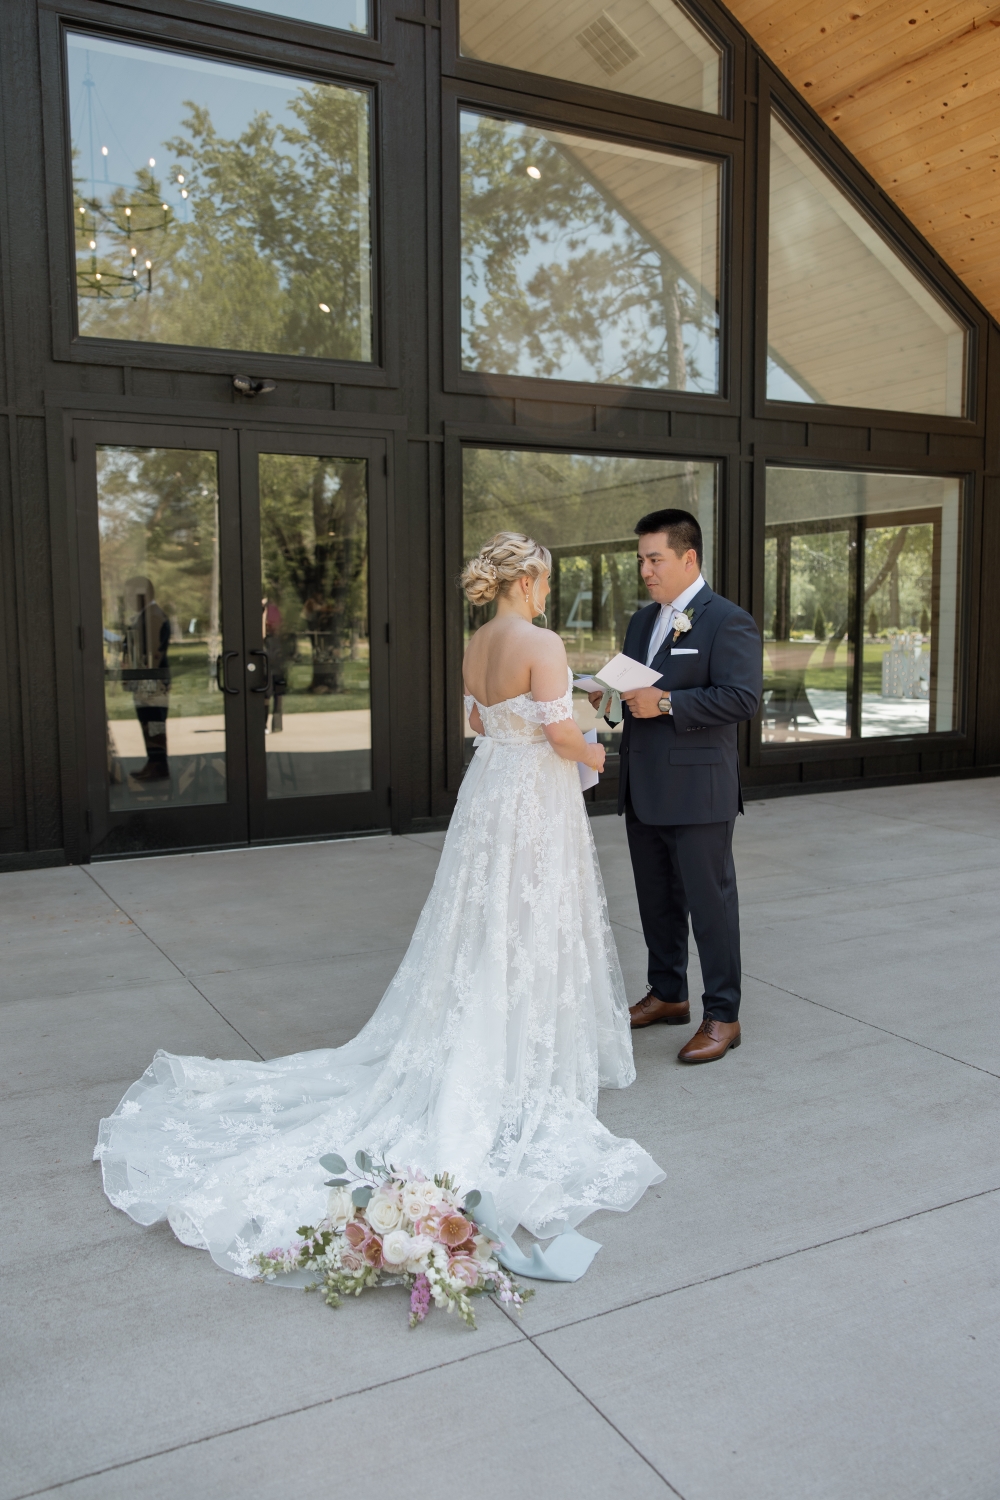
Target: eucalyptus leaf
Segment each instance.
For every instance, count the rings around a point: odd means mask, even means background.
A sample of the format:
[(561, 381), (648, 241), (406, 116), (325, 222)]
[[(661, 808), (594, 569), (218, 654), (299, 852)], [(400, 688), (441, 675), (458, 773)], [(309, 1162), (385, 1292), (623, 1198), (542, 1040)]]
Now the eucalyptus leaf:
[(472, 1190), (466, 1195), (463, 1205), (464, 1209), (468, 1212), (474, 1209), (480, 1204), (482, 1196), (478, 1190)]
[(331, 1153), (320, 1158), (319, 1164), (325, 1169), (335, 1173), (343, 1173), (346, 1169), (346, 1162), (342, 1157), (335, 1153)]
[(363, 1150), (359, 1150), (356, 1155), (356, 1163), (360, 1171), (365, 1172), (371, 1172), (373, 1165), (371, 1157)]
[(354, 1189), (352, 1196), (352, 1200), (355, 1206), (362, 1209), (366, 1208), (373, 1194), (374, 1190), (371, 1186), (364, 1185)]
[(350, 1180), (342, 1177), (328, 1180), (323, 1184), (328, 1187), (335, 1187), (350, 1186)]

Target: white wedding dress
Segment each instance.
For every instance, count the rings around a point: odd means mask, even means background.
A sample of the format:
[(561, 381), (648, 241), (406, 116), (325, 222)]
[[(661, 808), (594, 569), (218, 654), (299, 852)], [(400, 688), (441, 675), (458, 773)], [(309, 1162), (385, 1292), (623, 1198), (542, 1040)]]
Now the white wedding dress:
[(319, 1157), (333, 1151), (352, 1161), (359, 1147), (400, 1167), (452, 1173), (463, 1188), (492, 1192), (503, 1236), (520, 1224), (541, 1239), (571, 1228), (598, 1209), (628, 1210), (663, 1173), (639, 1144), (612, 1136), (596, 1119), (599, 1087), (624, 1088), (635, 1079), (626, 996), (576, 764), (556, 756), (540, 726), (572, 717), (571, 689), (559, 700), (537, 703), (526, 694), (490, 707), (478, 705), (485, 731), (461, 787), (433, 885), (402, 963), (369, 1023), (348, 1044), (260, 1062), (176, 1056), (161, 1051), (100, 1128), (96, 1151), (109, 1201), (143, 1225), (166, 1219), (184, 1244), (207, 1249), (222, 1268), (251, 1276), (253, 1255), (291, 1242), (299, 1225), (320, 1221), (328, 1198)]

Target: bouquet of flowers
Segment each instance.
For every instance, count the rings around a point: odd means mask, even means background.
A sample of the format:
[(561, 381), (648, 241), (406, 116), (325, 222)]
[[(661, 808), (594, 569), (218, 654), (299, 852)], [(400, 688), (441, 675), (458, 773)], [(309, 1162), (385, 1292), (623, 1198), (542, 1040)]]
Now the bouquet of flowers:
[[(404, 1284), (410, 1288), (410, 1328), (423, 1321), (431, 1305), (457, 1313), (470, 1328), (476, 1326), (470, 1297), (490, 1290), (497, 1294), (501, 1302), (519, 1309), (534, 1292), (518, 1286), (493, 1255), (500, 1247), (481, 1231), (472, 1215), (482, 1196), (474, 1190), (461, 1197), (452, 1177), (447, 1172), (428, 1179), (420, 1172), (400, 1171), (383, 1160), (376, 1164), (365, 1151), (356, 1153), (357, 1174), (339, 1175), (324, 1184), (331, 1189), (325, 1218), (316, 1226), (300, 1226), (297, 1241), (287, 1248), (277, 1248), (255, 1257), (261, 1277), (270, 1280), (297, 1270), (315, 1271), (317, 1279), (305, 1290), (320, 1290), (328, 1306), (339, 1307), (342, 1298), (381, 1284)], [(342, 1157), (328, 1154), (319, 1160), (322, 1167), (338, 1175), (349, 1171)]]

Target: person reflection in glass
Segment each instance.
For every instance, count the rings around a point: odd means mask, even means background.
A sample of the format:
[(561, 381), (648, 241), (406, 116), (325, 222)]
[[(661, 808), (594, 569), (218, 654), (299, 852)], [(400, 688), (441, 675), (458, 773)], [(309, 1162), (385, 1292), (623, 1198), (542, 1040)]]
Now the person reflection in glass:
[(124, 587), (125, 636), (123, 652), (123, 687), (134, 695), (136, 715), (141, 727), (147, 759), (143, 767), (129, 774), (129, 782), (142, 784), (170, 780), (166, 723), (169, 709), (170, 677), (168, 661), (168, 648), (171, 632), (170, 619), (156, 600), (154, 584), (147, 576), (136, 576), (127, 580)]
[[(287, 689), (286, 664), (286, 639), (282, 632), (283, 617), (277, 601), (271, 597), (265, 596), (262, 600), (262, 630), (264, 649), (267, 656), (269, 671), (269, 696), (272, 700), (270, 732), (281, 732), (283, 728), (283, 699)], [(269, 732), (265, 720), (265, 733)]]

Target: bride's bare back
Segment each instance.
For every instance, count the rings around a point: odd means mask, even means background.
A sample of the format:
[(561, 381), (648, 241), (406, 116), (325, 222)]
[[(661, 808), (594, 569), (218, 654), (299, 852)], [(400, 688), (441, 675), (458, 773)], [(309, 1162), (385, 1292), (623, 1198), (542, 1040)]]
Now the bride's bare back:
[(463, 663), (463, 675), (467, 691), (482, 705), (491, 706), (522, 694), (531, 694), (536, 700), (547, 701), (564, 696), (567, 683), (567, 659), (563, 641), (553, 632), (536, 626), (512, 612), (501, 612), (473, 635), (467, 647)]

